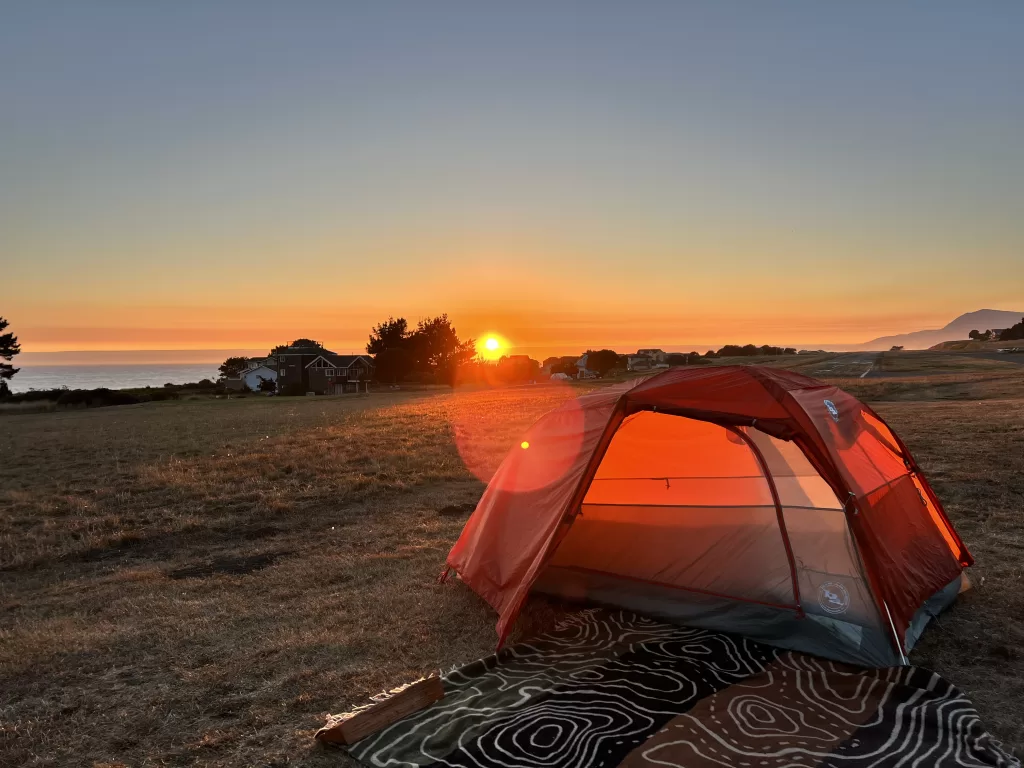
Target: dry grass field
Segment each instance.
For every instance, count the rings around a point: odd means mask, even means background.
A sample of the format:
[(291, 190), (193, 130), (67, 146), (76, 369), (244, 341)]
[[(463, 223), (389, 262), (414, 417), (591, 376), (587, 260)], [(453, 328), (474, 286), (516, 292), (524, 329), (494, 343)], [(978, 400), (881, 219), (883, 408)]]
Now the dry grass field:
[[(477, 658), (493, 649), (495, 616), (457, 580), (441, 586), (434, 580), (486, 478), (527, 425), (576, 391), (566, 386), (449, 394), (383, 394), (360, 398), (287, 398), (175, 402), (0, 418), (0, 766), (345, 765), (342, 754), (314, 746), (311, 736), (328, 712), (339, 712), (379, 691), (437, 668)], [(913, 449), (978, 562), (971, 575), (977, 586), (928, 632), (911, 660), (948, 676), (972, 696), (991, 730), (1012, 747), (1024, 744), (1024, 369), (999, 369), (948, 376), (841, 380), (843, 386), (874, 404)], [(526, 634), (550, 619), (553, 610), (541, 604), (528, 610), (516, 633)]]
[(1012, 363), (997, 359), (992, 359), (971, 354), (961, 354), (926, 350), (918, 351), (885, 352), (879, 354), (876, 365), (877, 371), (893, 374), (915, 373), (920, 374), (975, 372), (994, 372), (1004, 370)]

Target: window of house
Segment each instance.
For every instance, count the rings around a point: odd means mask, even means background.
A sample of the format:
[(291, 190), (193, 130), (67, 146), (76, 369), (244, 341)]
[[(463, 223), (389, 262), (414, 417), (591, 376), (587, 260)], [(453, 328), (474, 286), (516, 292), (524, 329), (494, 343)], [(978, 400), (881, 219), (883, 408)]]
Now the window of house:
[(286, 370), (282, 369), (279, 372), (279, 376), (283, 377), (286, 373)]
[(326, 375), (329, 379), (334, 377), (334, 369), (327, 369), (326, 371)]

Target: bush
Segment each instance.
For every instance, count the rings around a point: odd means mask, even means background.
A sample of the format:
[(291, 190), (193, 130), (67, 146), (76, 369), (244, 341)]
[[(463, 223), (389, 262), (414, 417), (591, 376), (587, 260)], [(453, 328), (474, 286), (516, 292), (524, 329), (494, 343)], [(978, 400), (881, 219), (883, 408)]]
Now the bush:
[(58, 407), (100, 407), (138, 403), (143, 401), (139, 397), (127, 392), (105, 388), (100, 388), (92, 390), (66, 390), (57, 398), (56, 403)]
[(12, 394), (7, 400), (12, 403), (51, 401), (56, 401), (62, 394), (69, 391), (65, 386), (64, 388), (45, 390), (31, 390), (22, 393)]
[(139, 397), (138, 402), (153, 401), (160, 401), (177, 400), (179, 396), (177, 391), (169, 390), (157, 390), (144, 396)]
[(107, 388), (72, 390), (66, 387), (46, 390), (31, 390), (21, 393), (13, 394), (5, 401), (14, 404), (52, 402), (58, 407), (100, 407), (156, 401), (167, 401), (179, 399), (182, 393), (191, 394), (219, 394), (224, 392), (224, 387), (206, 378), (200, 382), (180, 385), (167, 384), (161, 387), (143, 387), (130, 389), (114, 390)]
[(424, 372), (414, 371), (403, 378), (402, 382), (410, 384), (432, 385), (437, 383), (435, 375), (429, 372)]

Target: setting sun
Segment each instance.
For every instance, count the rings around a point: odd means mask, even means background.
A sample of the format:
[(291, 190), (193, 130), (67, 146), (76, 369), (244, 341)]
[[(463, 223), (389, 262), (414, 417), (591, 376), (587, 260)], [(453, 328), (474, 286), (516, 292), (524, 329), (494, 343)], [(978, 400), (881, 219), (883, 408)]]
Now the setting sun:
[(478, 354), (485, 360), (497, 360), (507, 352), (508, 344), (499, 336), (492, 334), (486, 334), (477, 345)]

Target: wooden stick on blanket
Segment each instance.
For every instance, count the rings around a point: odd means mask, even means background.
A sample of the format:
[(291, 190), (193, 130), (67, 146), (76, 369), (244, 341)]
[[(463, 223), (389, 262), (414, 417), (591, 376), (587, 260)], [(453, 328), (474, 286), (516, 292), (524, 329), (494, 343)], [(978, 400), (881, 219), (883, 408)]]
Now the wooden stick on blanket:
[(333, 744), (350, 745), (443, 698), (444, 690), (440, 676), (433, 675), (402, 688), (375, 702), (352, 713), (331, 718), (326, 725), (315, 734), (315, 738), (323, 742)]

